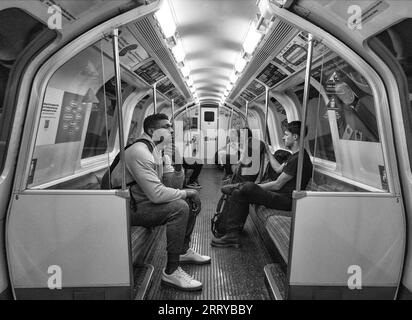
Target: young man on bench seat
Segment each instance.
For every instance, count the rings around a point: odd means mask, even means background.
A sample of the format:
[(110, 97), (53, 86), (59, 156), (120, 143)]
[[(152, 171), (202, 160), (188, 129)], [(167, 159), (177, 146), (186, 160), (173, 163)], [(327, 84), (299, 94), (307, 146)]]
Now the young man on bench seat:
[[(189, 207), (185, 199), (191, 199), (195, 201), (200, 201), (198, 191), (189, 189), (181, 190), (167, 187), (161, 182), (163, 174), (162, 148), (171, 142), (173, 130), (166, 114), (155, 114), (147, 117), (143, 122), (144, 132), (140, 138), (151, 142), (153, 153), (144, 142), (137, 142), (125, 150), (126, 176), (126, 182), (135, 179), (136, 183), (131, 188), (131, 192), (136, 204), (136, 212), (132, 213), (132, 225), (152, 227), (166, 224), (167, 250), (167, 264), (162, 273), (162, 282), (182, 290), (192, 291), (202, 289), (202, 283), (194, 279), (179, 266), (183, 263), (204, 264), (210, 263), (210, 257), (201, 255), (189, 247), (191, 236), (196, 220), (196, 216)], [(115, 171), (119, 166), (112, 172), (116, 177)]]
[[(233, 188), (226, 191), (222, 187), (222, 192), (231, 192), (228, 198), (228, 207), (226, 225), (226, 234), (219, 238), (213, 237), (211, 245), (217, 247), (240, 247), (240, 234), (246, 221), (249, 211), (249, 204), (254, 204), (263, 205), (267, 208), (290, 211), (292, 207), (292, 193), (296, 186), (296, 181), (301, 125), (300, 120), (288, 123), (283, 139), (286, 148), (290, 150), (292, 154), (288, 160), (281, 165), (274, 157), (267, 148), (267, 151), (271, 166), (276, 173), (279, 174), (276, 180), (260, 184), (249, 182), (244, 183), (237, 188)], [(303, 191), (311, 177), (312, 171), (312, 164), (308, 153), (304, 150), (303, 170), (301, 187)]]

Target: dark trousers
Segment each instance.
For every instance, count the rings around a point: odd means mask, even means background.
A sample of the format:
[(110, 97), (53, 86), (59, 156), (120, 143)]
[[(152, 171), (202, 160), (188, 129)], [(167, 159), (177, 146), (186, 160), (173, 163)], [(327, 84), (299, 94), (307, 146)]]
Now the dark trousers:
[(137, 211), (132, 213), (132, 225), (148, 227), (160, 226), (166, 224), (167, 250), (168, 254), (184, 254), (189, 247), (192, 233), (196, 222), (196, 215), (190, 210), (186, 200), (179, 199), (171, 202), (160, 204), (154, 204), (149, 201), (145, 201), (137, 204)]
[(282, 210), (291, 210), (292, 206), (292, 200), (290, 197), (271, 191), (266, 191), (256, 184), (252, 182), (247, 182), (238, 189), (235, 189), (229, 197), (228, 200), (228, 212), (226, 228), (227, 232), (239, 232), (242, 230), (247, 218), (249, 211), (249, 204), (253, 204), (262, 205), (268, 208)]
[(185, 170), (190, 169), (194, 170), (189, 178), (188, 184), (190, 184), (196, 181), (197, 181), (203, 166), (203, 164), (199, 164), (196, 162), (193, 164), (188, 164), (183, 158), (183, 167)]

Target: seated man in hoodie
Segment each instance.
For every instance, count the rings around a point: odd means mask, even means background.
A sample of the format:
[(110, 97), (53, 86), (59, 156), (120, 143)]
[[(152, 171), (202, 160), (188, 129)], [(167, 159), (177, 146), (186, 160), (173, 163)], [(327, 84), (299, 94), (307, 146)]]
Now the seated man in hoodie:
[[(202, 283), (194, 279), (180, 268), (180, 264), (184, 263), (205, 264), (210, 263), (210, 257), (201, 255), (189, 247), (196, 219), (196, 215), (190, 209), (185, 199), (195, 199), (199, 202), (199, 195), (197, 191), (188, 189), (182, 190), (167, 187), (161, 182), (163, 174), (162, 148), (171, 142), (173, 130), (167, 116), (163, 114), (155, 114), (147, 117), (143, 122), (144, 132), (140, 138), (149, 141), (153, 148), (153, 153), (144, 142), (137, 142), (125, 150), (126, 176), (126, 182), (134, 179), (136, 183), (130, 189), (136, 204), (136, 212), (132, 213), (132, 225), (151, 227), (166, 224), (167, 248), (167, 264), (162, 273), (162, 282), (182, 290), (192, 291), (202, 289)], [(113, 176), (119, 176), (114, 173), (121, 166), (117, 166), (113, 172)]]

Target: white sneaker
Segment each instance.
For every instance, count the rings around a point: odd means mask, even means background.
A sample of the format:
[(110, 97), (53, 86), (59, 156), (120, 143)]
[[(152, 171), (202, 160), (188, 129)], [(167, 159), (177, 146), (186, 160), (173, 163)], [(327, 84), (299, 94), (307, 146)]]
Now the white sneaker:
[(202, 288), (202, 283), (194, 279), (188, 274), (180, 267), (178, 267), (173, 273), (169, 275), (165, 273), (165, 269), (163, 269), (162, 276), (161, 278), (162, 282), (166, 284), (181, 290), (188, 291), (192, 291), (201, 290)]
[(205, 255), (201, 255), (193, 250), (192, 248), (189, 248), (186, 253), (186, 254), (180, 256), (179, 262), (183, 264), (206, 264), (210, 263), (211, 259), (211, 257)]

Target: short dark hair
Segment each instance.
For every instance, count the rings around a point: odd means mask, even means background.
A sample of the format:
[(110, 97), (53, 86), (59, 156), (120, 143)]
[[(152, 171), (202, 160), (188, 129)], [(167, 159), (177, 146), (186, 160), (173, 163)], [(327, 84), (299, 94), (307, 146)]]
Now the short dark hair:
[(157, 129), (157, 122), (161, 120), (168, 120), (168, 118), (166, 114), (161, 113), (158, 113), (150, 115), (144, 119), (143, 126), (144, 132), (147, 133), (150, 128), (155, 129)]
[[(286, 130), (292, 133), (292, 134), (296, 134), (299, 136), (300, 136), (301, 128), (301, 121), (291, 121), (293, 122), (289, 122), (286, 127)], [(307, 134), (308, 129), (306, 125), (305, 128), (305, 137)]]

